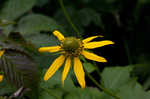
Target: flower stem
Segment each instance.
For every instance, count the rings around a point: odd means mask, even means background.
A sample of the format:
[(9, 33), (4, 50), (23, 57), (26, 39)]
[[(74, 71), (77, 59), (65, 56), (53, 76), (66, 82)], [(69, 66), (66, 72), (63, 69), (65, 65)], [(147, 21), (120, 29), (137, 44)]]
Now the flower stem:
[(105, 93), (117, 99), (119, 99), (121, 98), (107, 89), (105, 88), (96, 81), (85, 69), (85, 71), (90, 80), (96, 85), (98, 86), (96, 87), (98, 87), (104, 91)]
[(49, 94), (49, 95), (53, 96), (57, 99), (61, 99), (60, 98), (49, 90), (43, 87), (41, 88)]
[(126, 52), (128, 59), (129, 65), (131, 65), (132, 64), (132, 60), (130, 56), (130, 53), (128, 44), (126, 40), (124, 40), (124, 44)]
[(59, 4), (60, 4), (61, 8), (62, 9), (65, 16), (68, 22), (72, 27), (75, 32), (76, 32), (79, 37), (81, 37), (81, 36), (77, 28), (72, 22), (70, 16), (69, 16), (63, 3), (63, 0), (58, 0)]

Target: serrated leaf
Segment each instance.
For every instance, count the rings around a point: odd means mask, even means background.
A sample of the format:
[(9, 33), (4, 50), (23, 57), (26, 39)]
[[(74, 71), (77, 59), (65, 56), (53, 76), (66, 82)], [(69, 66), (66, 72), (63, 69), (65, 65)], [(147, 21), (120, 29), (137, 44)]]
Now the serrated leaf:
[(105, 68), (104, 71), (103, 70), (101, 77), (102, 75), (103, 84), (104, 82), (104, 87), (112, 90), (116, 90), (121, 86), (125, 84), (129, 81), (130, 77), (129, 74), (130, 76), (130, 72), (132, 69), (132, 67), (130, 66), (126, 67), (113, 67)]
[(129, 82), (125, 85), (121, 87), (120, 88), (120, 92), (117, 94), (119, 95), (121, 99), (150, 99), (150, 95), (146, 92), (145, 92), (140, 84), (139, 84), (134, 80), (133, 80)]
[(0, 19), (13, 20), (14, 20), (19, 17), (23, 14), (28, 11), (33, 7), (36, 2), (36, 0), (7, 0), (2, 9), (0, 12)]
[(58, 25), (54, 19), (47, 16), (42, 15), (38, 14), (30, 14), (32, 15), (28, 15), (24, 17), (19, 21), (18, 26), (16, 30), (16, 31), (21, 33), (23, 35), (27, 35), (36, 34), (42, 31), (54, 31), (56, 29), (60, 30), (62, 29), (60, 25)]

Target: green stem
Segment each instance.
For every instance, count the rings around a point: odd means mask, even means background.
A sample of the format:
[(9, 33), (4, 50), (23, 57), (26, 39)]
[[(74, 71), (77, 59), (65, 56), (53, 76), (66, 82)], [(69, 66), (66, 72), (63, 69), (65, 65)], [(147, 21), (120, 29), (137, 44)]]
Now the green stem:
[(52, 92), (45, 88), (41, 87), (44, 91), (46, 91), (49, 95), (53, 96), (57, 99), (61, 99), (56, 95), (52, 93)]
[(126, 51), (128, 59), (129, 64), (131, 65), (132, 64), (132, 60), (130, 56), (130, 53), (127, 41), (125, 40), (124, 39), (124, 44)]
[(93, 61), (92, 63), (93, 63), (96, 69), (96, 71), (101, 78), (101, 73), (97, 65), (96, 66), (96, 62)]
[(72, 22), (70, 17), (67, 12), (63, 3), (63, 0), (58, 0), (62, 10), (63, 10), (63, 12), (68, 22), (72, 27), (75, 32), (76, 32), (79, 37), (81, 37), (80, 33), (77, 28)]
[(110, 91), (99, 84), (86, 70), (85, 71), (87, 75), (94, 84), (98, 86), (96, 87), (99, 87), (101, 89), (107, 94), (117, 99), (119, 99), (121, 98)]
[[(71, 19), (66, 10), (63, 3), (63, 0), (58, 0), (61, 7), (66, 18), (68, 22), (72, 27), (79, 37), (81, 37), (81, 36), (78, 30), (74, 24), (72, 23)], [(117, 99), (121, 99), (113, 93), (102, 86), (89, 74), (86, 70), (87, 77), (88, 76), (93, 82), (94, 83), (101, 89), (106, 93), (116, 98)]]

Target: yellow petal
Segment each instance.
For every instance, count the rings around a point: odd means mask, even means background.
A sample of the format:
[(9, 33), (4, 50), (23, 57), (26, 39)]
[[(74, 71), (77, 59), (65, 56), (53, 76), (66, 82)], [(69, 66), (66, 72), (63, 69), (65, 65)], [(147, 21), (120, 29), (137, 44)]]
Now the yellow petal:
[(64, 87), (64, 81), (66, 78), (71, 66), (71, 60), (69, 56), (66, 60), (65, 66), (62, 74), (62, 83)]
[(98, 37), (104, 37), (100, 35), (99, 36), (95, 36), (89, 37), (81, 41), (84, 43), (87, 43), (94, 39)]
[(65, 39), (63, 35), (57, 30), (56, 30), (52, 33), (61, 41)]
[(84, 50), (83, 50), (81, 54), (85, 56), (84, 57), (90, 60), (93, 60), (99, 62), (106, 62), (108, 61), (104, 58), (93, 53), (88, 52)]
[(79, 58), (78, 57), (74, 57), (74, 71), (77, 79), (81, 87), (81, 88), (85, 88), (85, 75), (82, 64)]
[(59, 68), (64, 62), (65, 58), (66, 57), (62, 55), (58, 57), (52, 64), (47, 71), (44, 77), (44, 80), (48, 80), (50, 77), (51, 79), (51, 77)]
[(0, 75), (0, 83), (3, 79), (3, 75)]
[(98, 48), (96, 47), (101, 47), (107, 45), (114, 44), (114, 42), (107, 40), (103, 41), (93, 42), (86, 43), (84, 44), (84, 48), (91, 49)]
[(3, 54), (4, 54), (5, 50), (1, 50), (0, 53), (0, 59)]
[(58, 46), (52, 46), (50, 47), (43, 47), (39, 48), (39, 52), (55, 52), (60, 51), (60, 48), (62, 47)]

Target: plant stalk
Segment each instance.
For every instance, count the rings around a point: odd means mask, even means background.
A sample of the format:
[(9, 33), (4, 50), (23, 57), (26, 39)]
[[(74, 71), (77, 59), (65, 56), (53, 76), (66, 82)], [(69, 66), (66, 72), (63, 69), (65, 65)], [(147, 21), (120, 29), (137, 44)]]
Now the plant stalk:
[(68, 22), (72, 27), (75, 32), (77, 33), (78, 37), (81, 37), (80, 33), (77, 28), (72, 22), (70, 17), (67, 12), (63, 2), (63, 0), (58, 0), (58, 1), (63, 12)]

